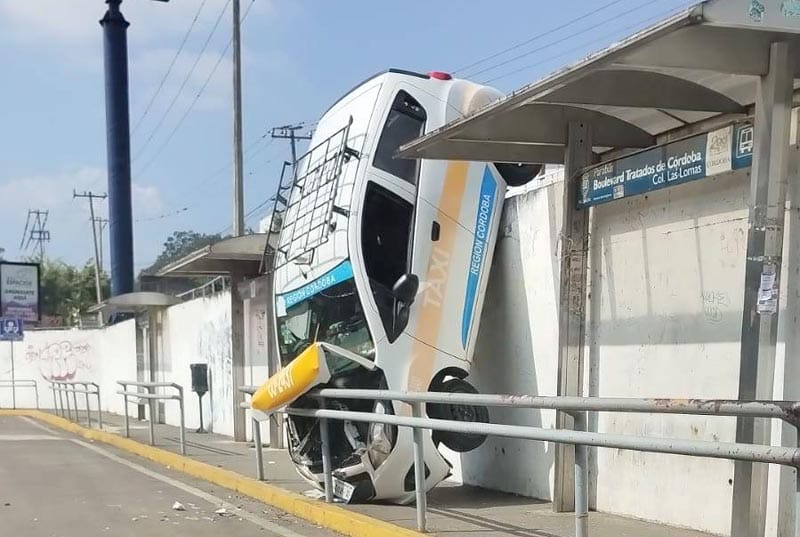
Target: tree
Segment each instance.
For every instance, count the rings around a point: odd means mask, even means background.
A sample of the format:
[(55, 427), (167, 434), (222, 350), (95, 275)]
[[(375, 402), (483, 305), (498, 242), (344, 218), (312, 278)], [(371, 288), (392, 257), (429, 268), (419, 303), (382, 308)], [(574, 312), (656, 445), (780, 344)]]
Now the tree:
[[(80, 313), (96, 303), (96, 290), (94, 264), (89, 260), (80, 268), (68, 264), (62, 261), (52, 261), (44, 260), (40, 266), (41, 306), (43, 316), (56, 317), (65, 325), (71, 325), (76, 324)], [(104, 297), (108, 297), (110, 290), (109, 279), (105, 273), (101, 273), (101, 287)]]
[(175, 231), (164, 243), (162, 252), (151, 266), (143, 270), (142, 273), (147, 274), (153, 274), (170, 263), (184, 257), (192, 252), (210, 244), (220, 241), (224, 238), (219, 234), (205, 234), (192, 231)]

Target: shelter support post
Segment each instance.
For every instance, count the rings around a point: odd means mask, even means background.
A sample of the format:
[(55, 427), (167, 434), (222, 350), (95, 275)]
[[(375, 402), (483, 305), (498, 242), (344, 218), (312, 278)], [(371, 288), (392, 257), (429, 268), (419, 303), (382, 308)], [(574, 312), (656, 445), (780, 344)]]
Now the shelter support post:
[(257, 479), (260, 481), (264, 481), (265, 477), (264, 473), (263, 454), (263, 450), (261, 434), (261, 424), (259, 420), (253, 418), (251, 422), (253, 433), (253, 439), (255, 448), (257, 472)]
[[(274, 287), (274, 271), (270, 270), (266, 276), (266, 287), (265, 328), (267, 355), (268, 377), (270, 377), (278, 372), (281, 368), (280, 357), (275, 337), (274, 324), (274, 299), (273, 295)], [(279, 413), (271, 413), (269, 420), (269, 445), (273, 448), (286, 448), (285, 444), (283, 422), (284, 416)], [(272, 267), (272, 253), (267, 256), (267, 266)]]
[[(771, 43), (768, 74), (759, 78), (755, 101), (754, 140), (749, 213), (738, 395), (739, 400), (772, 399), (778, 322), (778, 288), (781, 270), (788, 164), (789, 139), (793, 84), (793, 73), (789, 42)], [(735, 462), (731, 533), (732, 537), (754, 537), (764, 535), (766, 518), (767, 484), (767, 467), (763, 463)], [(737, 418), (736, 441), (740, 443), (769, 443), (769, 427), (765, 419)]]
[[(583, 361), (588, 252), (589, 209), (578, 210), (576, 205), (577, 195), (580, 190), (579, 171), (592, 163), (592, 139), (591, 126), (584, 122), (571, 122), (568, 127), (568, 137), (566, 145), (563, 202), (563, 224), (561, 236), (560, 289), (559, 300), (559, 349), (557, 394), (561, 396), (581, 396)], [(560, 444), (556, 447), (555, 460), (555, 476), (553, 509), (558, 512), (574, 510), (574, 475), (575, 449), (573, 445)], [(573, 418), (565, 412), (558, 412), (556, 427), (562, 429), (573, 429)]]
[[(244, 333), (244, 302), (238, 285), (243, 281), (243, 275), (232, 271), (230, 288), (231, 320), (231, 364), (232, 386), (237, 387), (245, 384)], [(246, 410), (239, 405), (245, 400), (243, 392), (234, 389), (232, 399), (234, 440), (241, 442), (246, 441)]]

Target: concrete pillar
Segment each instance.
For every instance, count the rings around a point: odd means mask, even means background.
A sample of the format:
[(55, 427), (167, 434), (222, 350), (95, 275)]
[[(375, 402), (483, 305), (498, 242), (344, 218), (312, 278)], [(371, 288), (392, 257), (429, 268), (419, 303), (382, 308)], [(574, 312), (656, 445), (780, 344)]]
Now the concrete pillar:
[(232, 409), (234, 437), (234, 441), (246, 441), (246, 412), (239, 404), (245, 400), (244, 394), (237, 389), (245, 384), (244, 335), (244, 327), (245, 321), (243, 300), (238, 286), (243, 280), (243, 276), (238, 273), (232, 272), (230, 276), (231, 280), (230, 290), (231, 334), (231, 368), (233, 393), (232, 402)]
[[(589, 209), (577, 209), (577, 201), (581, 186), (579, 172), (592, 163), (592, 138), (590, 125), (582, 122), (569, 123), (565, 160), (565, 176), (563, 223), (561, 239), (561, 249), (559, 311), (559, 350), (557, 395), (574, 396), (581, 395), (585, 331), (588, 252)], [(558, 512), (574, 510), (574, 446), (558, 444), (555, 453), (555, 475), (553, 509)], [(557, 415), (557, 428), (573, 429), (573, 417), (560, 411)]]
[[(782, 257), (793, 80), (793, 73), (789, 42), (771, 44), (769, 72), (758, 81), (755, 105), (753, 162), (751, 172), (751, 186), (740, 359), (738, 400), (772, 399), (778, 322), (777, 303)], [(759, 537), (764, 536), (767, 493), (767, 465), (736, 462), (735, 466), (731, 531), (732, 537)], [(769, 424), (763, 419), (741, 419), (737, 420), (736, 441), (744, 443), (769, 443)]]

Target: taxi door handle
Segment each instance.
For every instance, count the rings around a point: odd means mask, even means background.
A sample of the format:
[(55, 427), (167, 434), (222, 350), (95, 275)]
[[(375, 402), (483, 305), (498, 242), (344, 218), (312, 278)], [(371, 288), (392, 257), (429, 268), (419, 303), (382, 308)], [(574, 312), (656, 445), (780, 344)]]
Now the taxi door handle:
[(431, 232), (431, 240), (434, 242), (438, 241), (440, 237), (440, 225), (437, 221), (433, 221), (432, 223)]

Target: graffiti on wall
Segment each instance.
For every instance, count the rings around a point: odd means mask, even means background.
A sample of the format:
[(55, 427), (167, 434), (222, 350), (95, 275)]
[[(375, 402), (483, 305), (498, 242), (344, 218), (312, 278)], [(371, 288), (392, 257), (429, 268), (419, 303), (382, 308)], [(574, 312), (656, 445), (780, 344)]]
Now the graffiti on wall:
[(208, 365), (210, 381), (210, 390), (212, 408), (211, 413), (211, 427), (221, 431), (222, 423), (232, 424), (232, 406), (229, 402), (234, 401), (232, 371), (231, 334), (231, 320), (229, 311), (225, 311), (215, 319), (210, 320), (203, 324), (198, 343), (198, 354)]
[(80, 371), (90, 371), (92, 367), (92, 347), (87, 341), (62, 341), (37, 345), (33, 344), (28, 344), (25, 351), (25, 358), (28, 363), (37, 369), (45, 380), (52, 380), (63, 381), (74, 380)]

